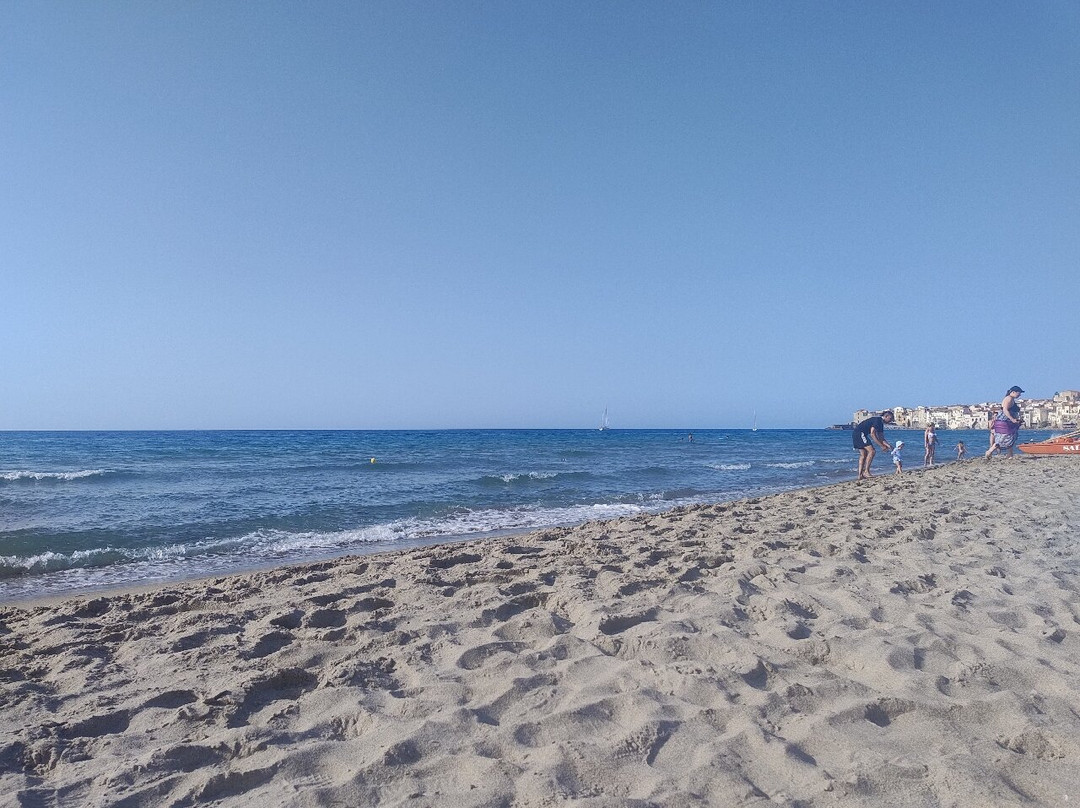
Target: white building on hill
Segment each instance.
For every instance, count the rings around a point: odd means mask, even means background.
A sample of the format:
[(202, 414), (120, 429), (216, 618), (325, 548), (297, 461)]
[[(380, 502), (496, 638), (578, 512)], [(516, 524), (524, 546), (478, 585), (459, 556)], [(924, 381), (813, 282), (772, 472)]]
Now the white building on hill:
[[(937, 429), (979, 429), (988, 428), (994, 414), (1000, 407), (1000, 401), (972, 404), (958, 404), (942, 406), (893, 407), (896, 426), (913, 429), (925, 429), (931, 422)], [(1080, 420), (1080, 391), (1067, 390), (1056, 393), (1051, 399), (1020, 399), (1022, 423), (1028, 428), (1075, 430)], [(853, 415), (853, 425), (880, 411), (864, 410), (857, 410)]]

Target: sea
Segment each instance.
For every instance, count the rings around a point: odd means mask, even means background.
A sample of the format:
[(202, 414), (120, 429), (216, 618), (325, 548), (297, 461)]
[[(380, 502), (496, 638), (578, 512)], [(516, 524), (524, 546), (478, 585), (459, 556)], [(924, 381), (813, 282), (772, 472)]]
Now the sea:
[[(0, 604), (240, 572), (350, 554), (365, 554), (449, 541), (500, 536), (541, 528), (668, 510), (676, 506), (720, 502), (854, 479), (856, 462), (849, 431), (827, 430), (587, 430), (306, 431), (0, 432)], [(938, 461), (955, 460), (958, 440), (976, 457), (987, 448), (987, 430), (939, 432)], [(888, 430), (889, 441), (904, 439), (907, 467), (922, 466), (922, 431)], [(874, 473), (892, 473), (891, 458), (879, 452)], [(1026, 439), (1043, 439), (1052, 433), (1024, 432)]]

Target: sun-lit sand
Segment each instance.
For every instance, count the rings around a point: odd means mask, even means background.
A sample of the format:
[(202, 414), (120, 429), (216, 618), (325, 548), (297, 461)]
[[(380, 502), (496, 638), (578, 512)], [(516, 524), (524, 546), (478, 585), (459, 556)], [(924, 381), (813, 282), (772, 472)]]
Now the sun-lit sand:
[(866, 805), (987, 806), (1080, 804), (1080, 458), (1021, 459), (947, 465), (918, 473), (519, 536), (327, 562), (41, 606), (0, 608), (0, 803), (7, 805), (357, 805), (450, 806), (635, 805)]

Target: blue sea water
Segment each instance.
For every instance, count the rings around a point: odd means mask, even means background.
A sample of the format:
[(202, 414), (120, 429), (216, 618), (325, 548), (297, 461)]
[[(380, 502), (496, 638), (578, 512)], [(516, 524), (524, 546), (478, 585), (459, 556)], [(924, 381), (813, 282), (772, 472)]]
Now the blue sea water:
[[(709, 430), (693, 432), (666, 430), (481, 430), (445, 431), (0, 432), (0, 602), (220, 574), (353, 553), (375, 552), (465, 537), (473, 538), (669, 509), (678, 505), (722, 501), (851, 479), (856, 465), (849, 432), (821, 430)], [(964, 439), (973, 455), (986, 449), (986, 431), (942, 432), (938, 460), (954, 459), (956, 442)], [(889, 440), (905, 439), (907, 464), (922, 465), (921, 433), (890, 430)], [(874, 468), (879, 474), (891, 472), (890, 458), (879, 455)], [(1037, 440), (1050, 433), (1024, 433)]]

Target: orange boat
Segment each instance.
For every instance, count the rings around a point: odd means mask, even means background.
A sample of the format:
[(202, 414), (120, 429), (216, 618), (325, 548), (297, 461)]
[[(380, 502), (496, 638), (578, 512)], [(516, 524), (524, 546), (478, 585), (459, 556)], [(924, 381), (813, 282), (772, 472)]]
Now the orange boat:
[(1080, 456), (1080, 430), (1035, 443), (1019, 444), (1018, 448), (1024, 453), (1036, 455), (1075, 455)]

